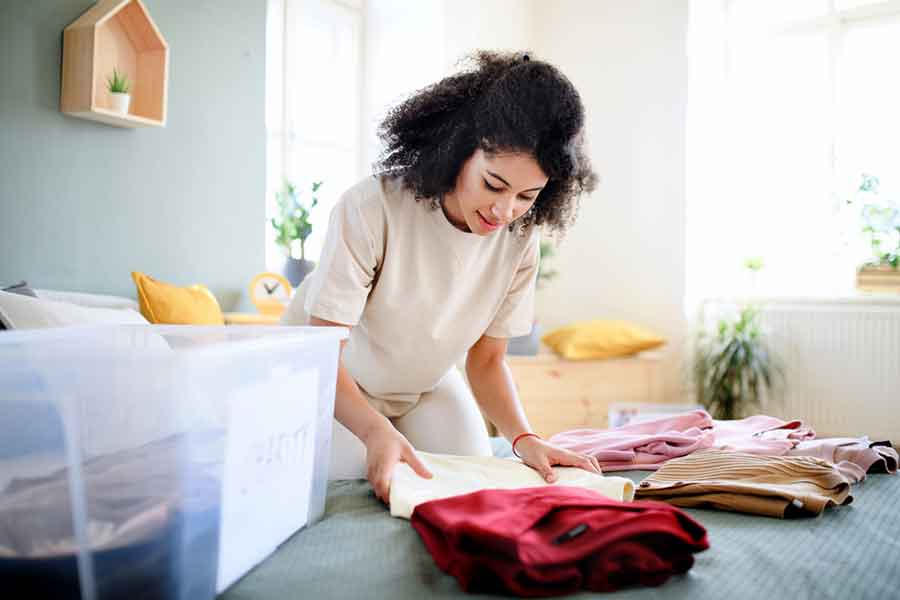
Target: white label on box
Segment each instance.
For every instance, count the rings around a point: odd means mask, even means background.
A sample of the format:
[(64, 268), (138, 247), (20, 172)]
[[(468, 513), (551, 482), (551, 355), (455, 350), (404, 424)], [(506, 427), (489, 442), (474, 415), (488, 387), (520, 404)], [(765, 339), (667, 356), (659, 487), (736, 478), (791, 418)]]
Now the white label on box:
[(307, 523), (312, 482), (318, 390), (318, 372), (312, 369), (290, 375), (274, 370), (270, 379), (236, 390), (230, 401), (230, 416), (225, 458), (217, 583), (217, 592), (221, 592), (269, 555), (284, 541)]

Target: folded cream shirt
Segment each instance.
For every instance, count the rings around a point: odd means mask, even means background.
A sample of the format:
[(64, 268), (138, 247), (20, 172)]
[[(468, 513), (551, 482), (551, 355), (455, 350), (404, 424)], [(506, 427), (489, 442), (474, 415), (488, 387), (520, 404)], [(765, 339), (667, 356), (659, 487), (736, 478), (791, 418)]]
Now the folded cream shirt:
[(606, 497), (621, 501), (632, 501), (635, 489), (632, 481), (622, 477), (598, 475), (575, 467), (553, 467), (558, 480), (550, 485), (535, 470), (516, 459), (492, 457), (458, 456), (417, 452), (419, 457), (434, 475), (432, 479), (421, 478), (405, 463), (397, 463), (392, 478), (390, 496), (390, 510), (392, 516), (409, 519), (417, 505), (425, 502), (473, 492), (485, 489), (513, 489), (529, 487), (556, 485), (575, 486), (593, 490)]

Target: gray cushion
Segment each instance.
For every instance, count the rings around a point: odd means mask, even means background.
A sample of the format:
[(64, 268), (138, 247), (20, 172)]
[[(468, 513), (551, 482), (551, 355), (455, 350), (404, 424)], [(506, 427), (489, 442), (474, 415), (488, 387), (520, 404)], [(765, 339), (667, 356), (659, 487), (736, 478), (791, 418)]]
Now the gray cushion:
[(8, 329), (29, 329), (73, 325), (104, 324), (112, 325), (127, 324), (148, 324), (138, 311), (130, 309), (90, 308), (63, 302), (58, 302), (0, 291), (0, 317)]
[(33, 289), (37, 297), (41, 299), (77, 305), (90, 308), (107, 308), (116, 309), (129, 308), (139, 312), (139, 307), (138, 302), (133, 299), (114, 295), (64, 291), (43, 289)]
[[(28, 285), (24, 280), (10, 286), (0, 288), (2, 291), (33, 297), (37, 297), (36, 293)], [(9, 328), (5, 322), (1, 313), (0, 315), (0, 330), (5, 330)]]
[(32, 297), (36, 298), (38, 296), (33, 289), (29, 286), (27, 282), (23, 280), (13, 285), (1, 288), (3, 292), (4, 291)]

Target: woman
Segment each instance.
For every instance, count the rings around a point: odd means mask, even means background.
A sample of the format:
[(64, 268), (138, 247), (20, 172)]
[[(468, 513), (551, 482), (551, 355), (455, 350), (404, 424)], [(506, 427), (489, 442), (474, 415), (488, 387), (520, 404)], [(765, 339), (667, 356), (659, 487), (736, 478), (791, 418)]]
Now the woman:
[[(393, 467), (402, 460), (423, 478), (432, 476), (413, 450), (463, 455), (491, 455), (491, 448), (479, 408), (513, 444), (513, 451), (551, 483), (554, 479), (551, 465), (571, 465), (599, 473), (596, 460), (553, 446), (532, 433), (504, 358), (508, 337), (528, 334), (532, 328), (534, 292), (539, 258), (539, 225), (562, 232), (574, 218), (579, 194), (593, 189), (595, 178), (583, 147), (584, 108), (573, 86), (555, 67), (524, 54), (477, 52), (470, 67), (413, 95), (390, 112), (379, 131), (386, 148), (374, 175), (347, 191), (333, 209), (319, 266), (300, 287), (284, 318), (285, 323), (351, 327), (338, 369), (331, 479), (367, 477), (378, 497), (387, 503)], [(469, 386), (454, 365), (464, 355)]]

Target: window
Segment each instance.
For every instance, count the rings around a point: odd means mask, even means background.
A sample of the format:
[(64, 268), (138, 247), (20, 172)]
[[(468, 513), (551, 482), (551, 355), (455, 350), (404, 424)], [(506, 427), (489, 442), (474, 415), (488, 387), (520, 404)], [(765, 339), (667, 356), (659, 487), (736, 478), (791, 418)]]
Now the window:
[(361, 145), (363, 120), (361, 116), (363, 11), (361, 0), (269, 0), (267, 26), (267, 100), (266, 117), (267, 139), (267, 215), (266, 232), (268, 269), (279, 270), (284, 256), (274, 242), (274, 234), (268, 220), (275, 214), (275, 195), (286, 177), (301, 190), (301, 199), (309, 201), (312, 181), (324, 181), (317, 195), (320, 204), (312, 211), (313, 232), (306, 243), (306, 258), (316, 260), (320, 252), (330, 211), (341, 194), (363, 176)]
[[(900, 134), (900, 81), (892, 75), (892, 57), (900, 55), (900, 1), (833, 0), (693, 0), (689, 33), (688, 184), (688, 304), (709, 297), (750, 293), (774, 296), (838, 296), (852, 293), (855, 267), (867, 257), (845, 206), (866, 172), (880, 177), (884, 194), (899, 191), (900, 165), (896, 160)], [(760, 257), (765, 265), (753, 282), (742, 267), (745, 258)]]

